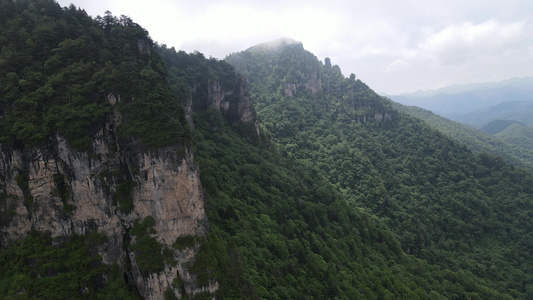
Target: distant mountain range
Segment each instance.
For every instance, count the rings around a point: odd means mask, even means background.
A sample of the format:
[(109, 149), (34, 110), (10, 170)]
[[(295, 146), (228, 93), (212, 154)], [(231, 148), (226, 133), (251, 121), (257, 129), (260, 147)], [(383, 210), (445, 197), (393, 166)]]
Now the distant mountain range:
[(533, 170), (533, 127), (525, 125), (517, 121), (499, 120), (495, 120), (480, 129), (476, 129), (440, 116), (422, 108), (395, 103), (395, 108), (399, 111), (423, 120), (431, 126), (464, 145), (470, 149), (473, 153), (487, 153), (505, 158), (509, 162), (517, 166)]
[[(396, 107), (401, 111), (423, 119), (435, 128), (444, 132), (467, 146), (474, 152), (486, 152), (505, 157), (510, 162), (533, 169), (533, 77), (511, 79), (499, 82), (461, 85), (457, 85), (431, 91), (424, 91), (387, 97), (403, 105)], [(462, 126), (454, 122), (460, 123), (468, 127)]]
[[(395, 95), (386, 95), (391, 99), (396, 102), (406, 105), (413, 106), (417, 106), (431, 111), (442, 116), (464, 123), (470, 124), (461, 116), (472, 113), (476, 113), (480, 110), (506, 102), (528, 102), (533, 101), (533, 77), (525, 77), (521, 78), (515, 78), (498, 82), (456, 85), (436, 90), (428, 91), (419, 91), (414, 93)], [(486, 124), (481, 124), (471, 125), (480, 127)], [(508, 119), (504, 115), (501, 119)]]
[(533, 101), (511, 101), (507, 102), (504, 102), (491, 106), (479, 109), (469, 113), (447, 117), (450, 119), (480, 129), (486, 126), (496, 120), (503, 120), (511, 122), (518, 122), (524, 125), (529, 125), (533, 124)]
[(517, 124), (517, 126), (525, 126), (525, 125), (517, 121), (511, 120), (504, 120), (498, 119), (492, 121), (486, 125), (481, 128), (480, 130), (489, 134), (498, 134), (498, 133), (503, 131), (509, 127), (515, 124)]

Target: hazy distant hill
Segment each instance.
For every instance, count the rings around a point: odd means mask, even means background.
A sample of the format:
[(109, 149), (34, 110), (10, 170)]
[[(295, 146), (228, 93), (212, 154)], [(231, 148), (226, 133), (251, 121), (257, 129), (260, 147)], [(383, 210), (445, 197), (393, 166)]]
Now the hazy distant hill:
[(497, 135), (497, 137), (509, 143), (517, 145), (523, 148), (527, 148), (528, 149), (533, 150), (533, 125), (525, 126), (518, 123), (514, 123), (514, 124), (501, 131)]
[(482, 131), (489, 134), (498, 134), (498, 133), (503, 131), (514, 124), (518, 124), (520, 126), (524, 126), (523, 124), (517, 121), (511, 120), (506, 120), (496, 119), (487, 124), (481, 128), (479, 129)]
[[(508, 161), (518, 166), (521, 166), (533, 170), (533, 132), (533, 128), (525, 126), (517, 122), (508, 123), (504, 120), (500, 120), (492, 125), (496, 135), (470, 127), (460, 123), (447, 119), (422, 108), (395, 103), (395, 108), (402, 112), (421, 119), (428, 123), (429, 125), (468, 147), (472, 152), (479, 153), (485, 152), (487, 153), (504, 157)], [(496, 130), (495, 127), (505, 123), (505, 128)]]
[[(430, 90), (418, 91), (411, 93), (406, 93), (398, 95), (410, 98), (416, 98), (429, 97), (434, 96), (440, 94), (456, 94), (468, 91), (483, 90), (495, 88), (508, 87), (520, 90), (532, 91), (533, 89), (532, 82), (533, 84), (533, 77), (517, 77), (510, 79), (501, 81), (493, 82), (476, 83), (468, 84), (463, 84), (453, 85), (434, 90)], [(386, 95), (389, 97), (395, 97), (392, 95)]]
[[(436, 121), (436, 116), (431, 116), (431, 120), (427, 120), (435, 127), (449, 134), (474, 150), (479, 150), (506, 156), (508, 160), (516, 163), (516, 159), (527, 164), (533, 164), (529, 152), (533, 150), (533, 108), (533, 77), (524, 77), (498, 82), (452, 86), (432, 91), (420, 91), (415, 93), (392, 96), (388, 96), (393, 100), (404, 105), (420, 107), (452, 120), (480, 130), (486, 133), (498, 136), (482, 135), (476, 131), (454, 128), (452, 133), (448, 122), (442, 120)], [(421, 117), (420, 112), (412, 108), (403, 108), (411, 113)], [(480, 147), (481, 144), (491, 145), (488, 148)]]
[(448, 117), (452, 120), (463, 123), (476, 128), (481, 128), (496, 120), (502, 120), (519, 122), (527, 125), (533, 123), (533, 101), (513, 101), (509, 102), (505, 102), (492, 106), (474, 111), (470, 113)]
[(456, 116), (466, 114), (504, 102), (516, 102), (533, 101), (533, 77), (525, 77), (523, 78), (516, 78), (500, 82), (460, 85), (452, 86), (436, 90), (428, 91), (421, 91), (413, 93), (397, 95), (386, 95), (391, 99), (404, 105), (417, 106), (426, 109), (443, 116), (456, 118)]

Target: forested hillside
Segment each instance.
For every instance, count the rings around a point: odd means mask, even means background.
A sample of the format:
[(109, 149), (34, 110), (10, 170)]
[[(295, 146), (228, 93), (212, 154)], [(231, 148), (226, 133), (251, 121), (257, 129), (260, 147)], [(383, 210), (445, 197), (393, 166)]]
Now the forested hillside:
[(495, 135), (510, 144), (527, 149), (533, 149), (533, 124), (529, 124), (528, 126), (524, 126), (516, 123), (512, 125), (499, 132)]
[[(253, 112), (246, 111), (247, 86), (229, 64), (205, 57), (200, 53), (188, 54), (153, 45), (144, 29), (126, 17), (117, 18), (108, 13), (102, 18), (90, 19), (85, 12), (73, 6), (62, 10), (54, 1), (2, 1), (1, 53), (2, 73), (2, 106), (0, 223), (2, 235), (0, 258), (0, 297), (6, 299), (31, 298), (83, 298), (114, 299), (157, 298), (164, 294), (165, 298), (316, 298), (353, 297), (390, 298), (400, 294), (411, 298), (450, 293), (473, 294), (475, 287), (494, 295), (499, 294), (479, 283), (467, 288), (456, 282), (436, 287), (419, 271), (435, 272), (424, 262), (404, 255), (395, 236), (375, 217), (347, 204), (342, 194), (311, 167), (280, 155), (264, 129), (256, 130)], [(204, 191), (206, 212), (211, 221), (208, 235), (172, 235), (169, 248), (157, 230), (163, 222), (157, 214), (142, 215), (137, 206), (147, 199), (135, 200), (143, 183), (153, 181), (156, 187), (165, 186), (165, 180), (149, 169), (143, 169), (133, 163), (138, 155), (149, 159), (151, 167), (157, 165), (157, 157), (149, 153), (174, 150), (166, 160), (172, 168), (184, 168), (174, 160), (186, 156), (189, 143), (195, 147)], [(98, 206), (88, 208), (105, 217), (83, 219), (79, 227), (71, 225), (88, 212), (79, 207), (87, 203), (77, 202), (80, 186), (90, 186), (85, 202), (98, 201)], [(107, 222), (119, 215), (118, 229)], [(21, 161), (20, 168), (11, 168), (13, 161)], [(33, 173), (37, 168), (45, 174), (41, 178)], [(70, 146), (74, 148), (67, 158), (63, 156)], [(51, 212), (39, 219), (42, 210)], [(83, 170), (83, 164), (89, 165), (89, 172)], [(42, 186), (45, 192), (35, 197)], [(464, 276), (451, 271), (452, 276)]]
[[(109, 13), (95, 20), (90, 19), (85, 12), (73, 6), (63, 10), (54, 1), (38, 1), (31, 3), (24, 1), (3, 1), (0, 19), (0, 44), (2, 48), (0, 60), (0, 84), (2, 88), (0, 141), (7, 146), (32, 146), (46, 143), (55, 132), (65, 136), (71, 145), (81, 150), (90, 149), (91, 137), (86, 133), (94, 133), (111, 109), (104, 96), (110, 93), (119, 94), (124, 101), (117, 103), (127, 116), (124, 124), (119, 130), (122, 135), (140, 135), (147, 145), (155, 147), (178, 141), (187, 136), (189, 130), (184, 127), (183, 109), (171, 100), (175, 97), (164, 82), (166, 71), (159, 57), (148, 55), (153, 43), (144, 29), (126, 16), (118, 18)], [(135, 95), (139, 101), (130, 101)]]
[[(135, 287), (134, 280), (177, 264), (172, 249), (161, 244), (161, 239), (144, 231), (153, 232), (157, 216), (144, 217), (134, 210), (135, 177), (139, 167), (131, 168), (136, 156), (147, 149), (156, 149), (163, 146), (181, 147), (182, 152), (174, 156), (182, 158), (191, 136), (183, 108), (177, 100), (184, 96), (174, 92), (166, 81), (166, 68), (158, 55), (153, 55), (153, 43), (144, 29), (126, 16), (118, 18), (110, 13), (92, 20), (84, 11), (73, 6), (62, 8), (53, 0), (35, 1), (0, 1), (0, 10), (0, 216), (0, 299), (131, 299), (140, 298), (140, 291), (150, 293), (142, 283)], [(123, 222), (115, 222), (117, 214), (124, 216)]]
[[(212, 108), (196, 110), (193, 114), (193, 139), (201, 171), (201, 177), (206, 199), (206, 209), (211, 225), (211, 231), (198, 257), (201, 267), (197, 270), (203, 279), (215, 278), (221, 285), (216, 295), (222, 298), (314, 299), (345, 298), (376, 298), (389, 299), (399, 296), (413, 299), (443, 295), (497, 297), (506, 297), (482, 281), (478, 283), (473, 275), (451, 270), (444, 273), (427, 262), (405, 254), (396, 235), (381, 221), (372, 214), (347, 202), (344, 194), (310, 163), (295, 160), (279, 149), (263, 127), (259, 135), (245, 124), (229, 122), (228, 118)], [(170, 76), (207, 84), (220, 78), (219, 69), (232, 69), (229, 64), (202, 58), (201, 54), (189, 55), (164, 47), (158, 49), (171, 71)], [(466, 287), (464, 280), (473, 283)]]
[[(498, 104), (474, 111), (470, 113), (455, 116), (451, 119), (476, 128), (481, 128), (495, 120), (502, 120), (515, 121), (527, 125), (533, 124), (533, 101), (513, 101), (513, 98), (511, 98), (505, 102), (498, 103)], [(533, 92), (529, 93), (533, 95)]]
[[(390, 96), (392, 100), (407, 106), (400, 106), (399, 109), (418, 118), (422, 118), (432, 126), (466, 145), (474, 152), (485, 152), (502, 156), (512, 163), (533, 170), (533, 140), (532, 136), (533, 88), (533, 77), (523, 77), (499, 82), (475, 84), (458, 85), (431, 91), (418, 92), (410, 94)], [(472, 129), (477, 128), (482, 132)], [(447, 120), (439, 116), (445, 116)]]
[[(533, 210), (531, 174), (507, 164), (500, 158), (484, 154), (477, 156), (421, 121), (395, 111), (390, 101), (379, 96), (353, 76), (345, 79), (337, 66), (332, 66), (328, 58), (323, 65), (299, 43), (287, 43), (280, 47), (257, 46), (229, 56), (226, 60), (249, 78), (259, 117), (287, 157), (311, 166), (326, 177), (343, 195), (351, 205), (372, 212), (398, 236), (403, 252), (426, 261), (444, 272), (452, 270), (473, 276), (475, 282), (481, 282), (503, 293), (520, 298), (530, 291), (531, 253), (527, 246), (531, 243), (529, 213)], [(309, 79), (315, 77), (322, 89), (316, 93), (309, 89)], [(297, 86), (295, 93), (287, 93), (290, 84)]]
[(126, 16), (116, 17), (109, 13), (93, 20), (77, 7), (61, 8), (51, 0), (27, 1), (0, 1), (0, 293), (1, 299), (213, 299), (527, 299), (533, 297), (533, 217), (533, 180), (531, 174), (490, 155), (476, 155), (420, 120), (397, 111), (389, 100), (377, 95), (353, 74), (347, 79), (329, 59), (321, 63), (298, 42), (287, 40), (259, 45), (220, 61), (197, 52), (190, 54), (152, 42), (145, 30)]

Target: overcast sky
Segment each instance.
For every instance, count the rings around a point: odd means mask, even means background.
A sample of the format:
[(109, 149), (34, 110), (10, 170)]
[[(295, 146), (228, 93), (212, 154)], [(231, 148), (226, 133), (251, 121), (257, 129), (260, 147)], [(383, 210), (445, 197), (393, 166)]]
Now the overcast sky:
[(246, 1), (242, 0), (214, 1), (164, 0), (138, 1), (134, 0), (59, 0), (60, 6), (68, 6), (72, 3), (86, 11), (91, 16), (103, 15), (107, 9), (117, 16), (126, 15), (146, 29), (154, 41), (187, 52), (198, 51), (222, 60), (230, 53), (241, 51), (256, 44), (283, 37), (291, 38), (303, 43), (304, 47), (323, 61), (325, 57), (330, 57), (333, 64), (338, 64), (346, 76), (353, 73), (377, 92), (394, 94), (439, 88), (454, 84), (497, 81), (514, 77), (533, 76), (533, 0), (368, 0), (364, 1), (352, 0), (301, 0)]

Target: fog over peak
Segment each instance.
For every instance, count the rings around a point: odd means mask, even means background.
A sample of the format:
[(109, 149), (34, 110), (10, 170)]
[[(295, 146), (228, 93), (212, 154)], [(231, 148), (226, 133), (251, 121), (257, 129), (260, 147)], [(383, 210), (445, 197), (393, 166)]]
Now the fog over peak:
[(254, 45), (286, 37), (300, 42), (321, 60), (328, 56), (338, 64), (346, 75), (354, 73), (377, 92), (395, 94), (434, 89), (456, 84), (505, 80), (514, 77), (533, 76), (533, 1), (527, 0), (464, 1), (456, 0), (439, 0), (430, 2), (418, 0), (395, 1), (387, 0), (365, 2), (336, 0), (327, 2), (314, 0), (306, 1), (254, 1), (232, 0), (223, 2), (210, 0), (198, 2), (161, 0), (145, 1), (111, 0), (107, 1), (59, 0), (61, 6), (68, 6), (71, 2), (84, 9), (92, 16), (101, 15), (108, 9), (115, 15), (126, 15), (148, 30), (154, 41), (188, 52), (199, 51), (206, 55), (222, 59), (231, 53), (242, 51)]

